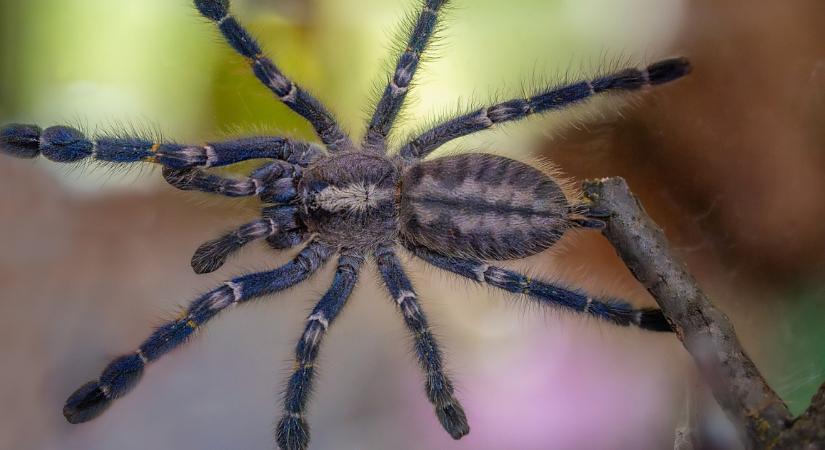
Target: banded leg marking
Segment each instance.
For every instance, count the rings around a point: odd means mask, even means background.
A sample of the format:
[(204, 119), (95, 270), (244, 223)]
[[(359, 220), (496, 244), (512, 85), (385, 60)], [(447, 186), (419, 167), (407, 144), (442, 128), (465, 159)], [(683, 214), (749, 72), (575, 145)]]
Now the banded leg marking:
[(36, 125), (22, 124), (9, 124), (0, 128), (0, 152), (23, 158), (33, 158), (41, 154), (54, 162), (71, 163), (89, 158), (100, 162), (123, 163), (152, 162), (170, 169), (181, 169), (197, 167), (218, 167), (253, 159), (279, 159), (298, 165), (306, 166), (323, 155), (323, 151), (315, 145), (279, 137), (255, 137), (215, 142), (203, 146), (185, 145), (169, 142), (157, 142), (137, 136), (98, 136), (91, 139), (77, 129), (60, 125), (42, 129)]
[(428, 324), (426, 317), (421, 309), (411, 282), (404, 272), (399, 260), (392, 249), (388, 247), (382, 247), (375, 252), (376, 262), (387, 290), (398, 306), (407, 327), (414, 340), (418, 362), (425, 376), (425, 388), (428, 399), (434, 407), (437, 416), (444, 429), (456, 440), (469, 433), (469, 425), (463, 408), (454, 394), (453, 384), (445, 372), (441, 352)]
[(377, 104), (364, 140), (364, 149), (375, 151), (385, 149), (386, 139), (401, 108), (421, 58), (437, 27), (439, 12), (449, 0), (426, 0), (411, 31), (406, 48), (398, 59), (395, 70), (386, 87), (381, 98)]
[(577, 291), (568, 289), (552, 283), (533, 279), (513, 271), (489, 265), (481, 261), (445, 256), (421, 247), (409, 246), (410, 250), (418, 257), (439, 268), (465, 277), (480, 283), (484, 283), (513, 293), (524, 294), (543, 304), (557, 305), (583, 313), (623, 326), (634, 325), (647, 330), (666, 332), (673, 332), (672, 328), (660, 310), (655, 308), (635, 309), (625, 301), (614, 299), (597, 300)]
[(357, 281), (359, 270), (363, 262), (363, 257), (354, 253), (345, 252), (339, 257), (338, 266), (331, 287), (317, 304), (308, 318), (304, 332), (296, 347), (295, 369), (287, 384), (284, 396), (284, 412), (276, 428), (276, 436), (279, 447), (283, 450), (302, 450), (307, 448), (310, 439), (309, 426), (305, 418), (305, 412), (313, 385), (316, 361), (324, 334), (343, 308)]
[(232, 178), (228, 178), (212, 174), (202, 170), (194, 168), (174, 169), (164, 167), (162, 170), (162, 175), (165, 181), (172, 186), (178, 189), (186, 191), (191, 190), (221, 195), (229, 197), (237, 197), (252, 196), (258, 194), (261, 188), (260, 183), (256, 180), (248, 177)]
[(646, 86), (653, 86), (673, 81), (688, 74), (690, 70), (690, 63), (683, 58), (661, 60), (642, 69), (630, 68), (588, 81), (582, 81), (561, 87), (549, 88), (532, 97), (514, 99), (473, 111), (442, 123), (414, 138), (400, 150), (400, 155), (406, 158), (423, 158), (442, 145), (454, 139), (487, 129), (498, 123), (520, 120), (532, 115), (561, 109), (597, 94), (613, 91), (634, 91)]
[(265, 56), (259, 45), (251, 34), (230, 13), (229, 0), (194, 0), (194, 4), (202, 15), (215, 23), (229, 45), (249, 62), (255, 76), (281, 100), (288, 107), (306, 119), (311, 124), (322, 141), (332, 151), (341, 151), (354, 148), (351, 141), (332, 116), (320, 102), (283, 74), (270, 58)]
[(98, 379), (84, 384), (67, 399), (63, 412), (68, 422), (75, 424), (91, 420), (103, 413), (113, 401), (131, 391), (141, 378), (145, 366), (186, 342), (196, 330), (222, 311), (233, 305), (289, 288), (308, 278), (332, 254), (332, 249), (324, 244), (310, 242), (292, 261), (275, 270), (245, 275), (226, 282), (194, 300), (178, 318), (162, 325), (132, 353), (116, 358), (103, 371)]

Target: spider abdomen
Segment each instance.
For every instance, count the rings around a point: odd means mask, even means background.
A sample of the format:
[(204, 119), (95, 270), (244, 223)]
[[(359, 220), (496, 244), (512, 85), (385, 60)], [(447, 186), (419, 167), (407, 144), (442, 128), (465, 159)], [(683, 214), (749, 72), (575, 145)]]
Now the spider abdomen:
[(527, 164), (499, 156), (480, 154), (464, 154), (422, 162), (406, 170), (401, 180), (399, 218), (402, 235), (409, 241), (447, 255), (461, 255), (496, 260), (522, 258), (551, 247), (572, 224), (568, 218), (570, 206), (561, 188), (550, 176)]

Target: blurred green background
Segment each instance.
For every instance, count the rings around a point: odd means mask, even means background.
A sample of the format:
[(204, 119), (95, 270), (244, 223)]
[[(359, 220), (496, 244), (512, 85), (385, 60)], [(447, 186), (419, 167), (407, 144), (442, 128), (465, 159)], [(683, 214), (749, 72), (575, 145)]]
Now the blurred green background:
[[(395, 142), (457, 108), (527, 91), (537, 86), (681, 53), (691, 58), (696, 69), (689, 79), (638, 96), (600, 99), (582, 107), (460, 140), (444, 151), (476, 149), (512, 155), (549, 157), (573, 178), (624, 175), (708, 292), (733, 321), (748, 352), (794, 412), (802, 411), (825, 376), (825, 200), (825, 6), (813, 0), (768, 5), (729, 0), (456, 0), (431, 61), (422, 68)], [(178, 192), (163, 184), (156, 170), (121, 171), (1, 158), (0, 173), (0, 329), (4, 329), (0, 447), (20, 449), (269, 448), (280, 407), (279, 392), (305, 312), (323, 290), (330, 274), (274, 299), (224, 315), (190, 345), (153, 366), (138, 388), (95, 422), (72, 428), (60, 416), (63, 400), (76, 387), (97, 374), (109, 357), (130, 349), (178, 304), (230, 275), (280, 264), (286, 257), (255, 246), (214, 276), (199, 277), (189, 272), (188, 259), (199, 243), (256, 215), (255, 205)], [(674, 338), (620, 329), (561, 313), (542, 311), (455, 281), (411, 262), (428, 310), (444, 342), (474, 432), (464, 440), (452, 443), (429, 412), (400, 319), (368, 275), (323, 350), (323, 370), (310, 414), (315, 448), (360, 449), (491, 448), (636, 449), (669, 447), (694, 373), (689, 358)], [(1, 0), (0, 9), (0, 123), (78, 124), (90, 132), (134, 128), (186, 143), (256, 133), (314, 138), (311, 129), (263, 88), (186, 0)], [(409, 0), (234, 0), (234, 13), (252, 30), (283, 70), (322, 100), (353, 135), (360, 136), (391, 57), (391, 38), (416, 2)], [(647, 306), (653, 303), (598, 235), (582, 234), (566, 237), (559, 250), (514, 265)], [(723, 422), (706, 430), (713, 442), (731, 445)]]

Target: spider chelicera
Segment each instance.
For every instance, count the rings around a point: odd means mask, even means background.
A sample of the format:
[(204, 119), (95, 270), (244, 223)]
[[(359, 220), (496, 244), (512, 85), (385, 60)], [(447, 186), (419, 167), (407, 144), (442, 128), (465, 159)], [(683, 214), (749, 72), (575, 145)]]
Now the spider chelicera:
[[(447, 0), (425, 0), (359, 146), (353, 142), (322, 104), (279, 70), (229, 11), (229, 0), (194, 0), (197, 11), (216, 24), (229, 45), (247, 60), (255, 76), (290, 108), (311, 123), (324, 146), (278, 137), (256, 137), (210, 143), (202, 146), (153, 141), (136, 136), (100, 136), (90, 139), (76, 129), (64, 126), (5, 125), (0, 132), (0, 151), (28, 159), (41, 154), (54, 162), (73, 162), (86, 159), (118, 163), (150, 162), (162, 165), (164, 179), (174, 187), (234, 197), (258, 196), (264, 204), (260, 218), (199, 247), (191, 261), (196, 273), (215, 272), (233, 252), (250, 242), (263, 238), (275, 250), (304, 246), (290, 262), (274, 270), (235, 277), (194, 300), (177, 318), (159, 327), (136, 350), (112, 360), (97, 379), (82, 386), (67, 399), (63, 412), (68, 422), (79, 423), (94, 419), (137, 384), (146, 366), (180, 345), (221, 311), (254, 298), (285, 290), (309, 278), (322, 264), (334, 257), (338, 266), (331, 286), (312, 311), (296, 348), (294, 370), (286, 385), (282, 418), (277, 425), (277, 442), (282, 449), (306, 449), (310, 436), (305, 413), (316, 370), (315, 364), (322, 338), (348, 300), (365, 259), (372, 258), (414, 341), (414, 349), (425, 378), (425, 391), (443, 428), (456, 440), (470, 432), (467, 419), (444, 368), (442, 357), (413, 287), (395, 253), (401, 247), (434, 266), (484, 284), (526, 296), (542, 304), (556, 305), (624, 326), (632, 325), (655, 331), (672, 331), (659, 309), (637, 309), (618, 299), (602, 299), (492, 265), (491, 261), (524, 258), (549, 248), (569, 229), (604, 227), (604, 213), (593, 209), (581, 197), (564, 192), (555, 178), (532, 166), (500, 156), (469, 153), (424, 160), (433, 151), (449, 141), (507, 122), (563, 108), (601, 93), (635, 90), (672, 81), (689, 73), (690, 65), (684, 58), (666, 59), (642, 68), (629, 68), (589, 80), (537, 90), (534, 95), (482, 107), (442, 122), (388, 154), (387, 139)], [(271, 159), (244, 178), (226, 178), (202, 170), (254, 159)]]

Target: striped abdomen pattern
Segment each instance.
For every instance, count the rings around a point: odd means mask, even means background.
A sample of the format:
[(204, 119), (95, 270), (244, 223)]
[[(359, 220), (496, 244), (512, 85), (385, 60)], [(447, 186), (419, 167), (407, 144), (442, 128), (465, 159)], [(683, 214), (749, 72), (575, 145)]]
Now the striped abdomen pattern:
[(399, 216), (401, 232), (407, 240), (444, 254), (469, 256), (496, 260), (522, 258), (539, 252), (553, 245), (570, 226), (568, 201), (560, 187), (551, 177), (534, 167), (512, 159), (487, 154), (462, 154), (418, 163), (405, 171), (400, 183)]

